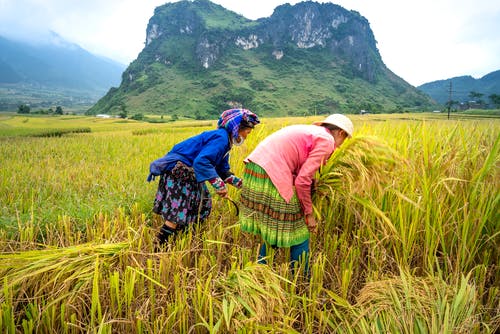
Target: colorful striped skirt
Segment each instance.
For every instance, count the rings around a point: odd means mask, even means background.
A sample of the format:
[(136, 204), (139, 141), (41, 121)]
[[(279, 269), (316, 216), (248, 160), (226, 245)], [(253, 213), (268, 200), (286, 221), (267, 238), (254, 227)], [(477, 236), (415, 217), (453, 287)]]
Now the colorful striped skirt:
[(240, 199), (241, 204), (240, 225), (243, 231), (260, 235), (270, 246), (285, 247), (289, 247), (300, 244), (309, 238), (309, 232), (306, 225), (302, 209), (296, 194), (295, 193), (288, 204), (280, 194), (263, 168), (254, 163), (250, 162), (246, 164), (244, 174), (244, 183)]

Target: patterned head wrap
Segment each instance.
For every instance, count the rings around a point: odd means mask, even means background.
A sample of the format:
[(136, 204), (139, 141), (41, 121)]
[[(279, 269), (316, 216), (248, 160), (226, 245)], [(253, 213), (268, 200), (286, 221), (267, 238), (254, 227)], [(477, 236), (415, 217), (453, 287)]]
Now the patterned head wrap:
[(258, 116), (249, 110), (245, 109), (230, 109), (223, 112), (220, 117), (217, 124), (218, 128), (225, 128), (231, 135), (234, 140), (239, 140), (239, 134), (238, 132), (242, 123), (247, 127), (254, 127), (255, 125), (260, 123)]

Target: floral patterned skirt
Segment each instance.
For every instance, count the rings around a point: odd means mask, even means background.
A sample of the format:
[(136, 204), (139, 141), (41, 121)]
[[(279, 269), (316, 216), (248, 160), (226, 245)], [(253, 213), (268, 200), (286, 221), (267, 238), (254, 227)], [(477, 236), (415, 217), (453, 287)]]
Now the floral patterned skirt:
[(193, 168), (187, 166), (178, 161), (173, 169), (161, 175), (159, 182), (158, 189), (154, 201), (153, 212), (161, 215), (164, 219), (179, 225), (179, 228), (184, 228), (190, 224), (201, 222), (209, 216), (212, 206), (211, 196), (204, 182), (199, 183), (196, 180)]

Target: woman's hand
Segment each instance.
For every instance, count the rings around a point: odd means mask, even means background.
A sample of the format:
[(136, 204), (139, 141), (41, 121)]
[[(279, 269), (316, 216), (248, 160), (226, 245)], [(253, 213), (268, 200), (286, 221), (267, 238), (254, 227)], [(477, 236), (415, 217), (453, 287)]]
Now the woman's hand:
[(228, 195), (228, 191), (226, 185), (223, 180), (219, 177), (218, 177), (208, 180), (209, 182), (213, 187), (217, 195), (218, 195), (222, 198), (226, 198)]
[(317, 223), (316, 221), (313, 213), (306, 215), (305, 218), (306, 224), (308, 228), (311, 233), (316, 234), (317, 230)]
[(228, 192), (227, 188), (221, 188), (223, 189), (216, 190), (216, 194), (220, 197), (223, 198), (227, 198), (228, 196)]

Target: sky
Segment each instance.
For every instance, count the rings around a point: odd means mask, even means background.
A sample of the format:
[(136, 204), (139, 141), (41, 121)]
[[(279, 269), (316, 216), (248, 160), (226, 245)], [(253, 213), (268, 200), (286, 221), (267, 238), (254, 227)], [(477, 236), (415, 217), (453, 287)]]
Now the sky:
[[(356, 10), (369, 21), (383, 61), (390, 70), (414, 86), (433, 81), (465, 75), (470, 75), (477, 79), (489, 73), (500, 69), (500, 3), (495, 0), (345, 0), (324, 1), (320, 0), (316, 2), (332, 2), (350, 10)], [(147, 25), (154, 12), (154, 8), (172, 0), (0, 0), (0, 35), (7, 37), (39, 37), (52, 30), (65, 39), (78, 45), (92, 53), (110, 58), (127, 65), (135, 59), (144, 46)], [(285, 3), (296, 4), (300, 0), (211, 0), (227, 9), (253, 20), (272, 15), (274, 8)]]

